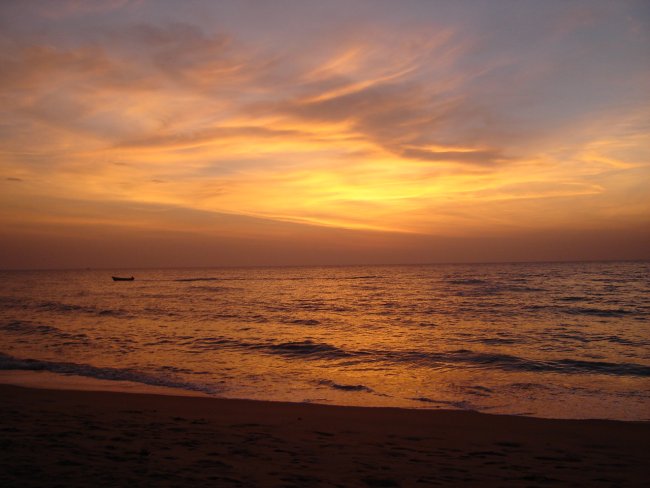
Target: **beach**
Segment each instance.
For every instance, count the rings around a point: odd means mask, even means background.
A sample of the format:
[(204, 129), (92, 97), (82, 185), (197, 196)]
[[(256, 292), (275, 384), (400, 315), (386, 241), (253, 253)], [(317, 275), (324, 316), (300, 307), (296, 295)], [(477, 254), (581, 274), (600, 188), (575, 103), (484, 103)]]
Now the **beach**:
[(650, 423), (603, 420), (561, 420), (486, 414), (466, 411), (330, 406), (325, 405), (99, 391), (50, 390), (0, 384), (0, 486), (328, 486), (645, 486), (649, 473)]
[(650, 9), (648, 0), (309, 1), (0, 0), (0, 332), (0, 488), (221, 487), (650, 487), (650, 161), (648, 157)]

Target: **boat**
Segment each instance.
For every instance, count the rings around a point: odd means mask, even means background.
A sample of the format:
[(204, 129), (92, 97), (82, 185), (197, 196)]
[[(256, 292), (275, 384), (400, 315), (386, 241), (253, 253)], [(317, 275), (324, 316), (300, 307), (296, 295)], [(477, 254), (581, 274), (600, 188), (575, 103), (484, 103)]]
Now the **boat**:
[(134, 277), (133, 276), (129, 277), (120, 277), (112, 276), (113, 281), (134, 281)]

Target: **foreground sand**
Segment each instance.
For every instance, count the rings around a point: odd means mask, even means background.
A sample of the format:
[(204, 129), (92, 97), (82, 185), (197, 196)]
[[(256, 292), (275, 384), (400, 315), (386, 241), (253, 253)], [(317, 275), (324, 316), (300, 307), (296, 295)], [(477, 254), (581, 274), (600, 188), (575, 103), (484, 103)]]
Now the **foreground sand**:
[(456, 486), (645, 486), (650, 476), (650, 423), (632, 422), (547, 420), (452, 411), (422, 411), (376, 408), (359, 408), (101, 392), (40, 390), (0, 384), (0, 486), (378, 486), (382, 487), (435, 485)]

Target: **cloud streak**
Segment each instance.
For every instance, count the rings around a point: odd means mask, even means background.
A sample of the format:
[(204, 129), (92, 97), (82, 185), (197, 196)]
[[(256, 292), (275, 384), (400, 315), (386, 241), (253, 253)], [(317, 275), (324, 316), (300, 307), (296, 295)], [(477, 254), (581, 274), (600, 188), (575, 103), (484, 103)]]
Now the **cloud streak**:
[[(628, 2), (619, 7), (597, 2), (530, 4), (504, 11), (506, 3), (466, 5), (412, 3), (410, 11), (388, 4), (363, 4), (348, 12), (342, 3), (315, 13), (316, 4), (286, 3), (300, 22), (279, 29), (273, 22), (265, 24), (247, 8), (228, 3), (197, 2), (180, 15), (167, 2), (72, 2), (56, 13), (46, 3), (9, 2), (4, 9), (0, 42), (0, 98), (3, 107), (0, 128), (0, 185), (7, 208), (23, 208), (27, 202), (60, 202), (71, 195), (99, 221), (106, 221), (106, 201), (239, 216), (254, 235), (257, 219), (269, 222), (419, 235), (474, 236), (528, 230), (616, 228), (621, 221), (633, 226), (647, 225), (650, 203), (638, 185), (650, 176), (649, 157), (647, 94), (648, 18), (643, 16), (640, 2)], [(63, 218), (56, 205), (45, 205), (25, 220), (56, 222)], [(150, 225), (171, 230), (179, 221), (155, 219)], [(122, 212), (118, 220), (144, 226), (143, 219)], [(280, 19), (280, 12), (269, 7), (269, 19)], [(497, 27), (505, 20), (512, 27), (508, 33)]]

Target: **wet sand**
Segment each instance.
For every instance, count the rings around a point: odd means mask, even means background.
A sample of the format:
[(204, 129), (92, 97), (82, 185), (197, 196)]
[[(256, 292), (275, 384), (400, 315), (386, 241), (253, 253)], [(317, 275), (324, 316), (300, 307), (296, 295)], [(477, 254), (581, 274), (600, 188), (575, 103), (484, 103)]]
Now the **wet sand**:
[(552, 420), (451, 411), (423, 411), (381, 408), (360, 408), (124, 393), (35, 389), (0, 384), (0, 486), (262, 486), (363, 486), (380, 487), (403, 486), (645, 486), (650, 476), (650, 422)]

